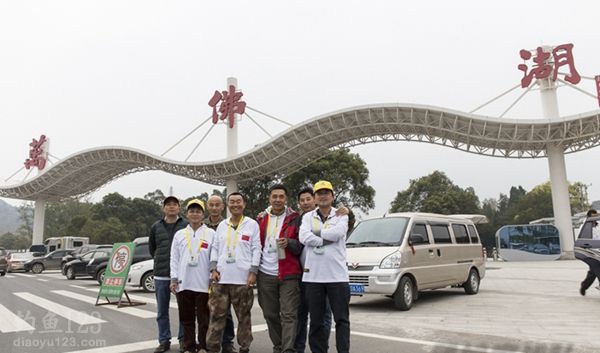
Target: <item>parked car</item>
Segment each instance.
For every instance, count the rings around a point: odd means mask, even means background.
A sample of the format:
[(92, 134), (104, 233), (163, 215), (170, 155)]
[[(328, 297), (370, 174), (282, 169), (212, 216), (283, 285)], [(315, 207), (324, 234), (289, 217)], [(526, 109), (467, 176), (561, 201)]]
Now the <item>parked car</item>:
[(137, 287), (141, 287), (144, 291), (149, 292), (155, 292), (154, 277), (153, 269), (154, 265), (154, 259), (143, 261), (133, 264), (130, 269), (127, 281), (127, 286)]
[(72, 252), (72, 250), (56, 250), (42, 257), (35, 257), (31, 259), (24, 263), (24, 269), (26, 272), (30, 270), (34, 273), (38, 274), (43, 272), (45, 270), (56, 270), (60, 269), (61, 263), (62, 258), (66, 255)]
[(101, 248), (92, 250), (82, 255), (77, 256), (75, 259), (70, 261), (65, 264), (64, 269), (65, 275), (67, 279), (72, 280), (78, 277), (89, 277), (87, 270), (87, 266), (92, 260), (97, 261), (97, 260), (104, 261), (109, 258), (112, 250), (111, 248)]
[[(109, 258), (103, 259), (93, 259), (86, 267), (87, 273), (98, 281), (99, 285), (103, 282), (104, 278), (104, 273), (108, 264)], [(152, 257), (149, 251), (149, 245), (147, 237), (134, 240), (135, 246), (135, 250), (134, 255), (132, 260), (132, 264), (151, 259)]]
[(7, 257), (8, 253), (4, 248), (0, 248), (0, 276), (4, 276), (6, 274), (7, 270)]
[(25, 269), (24, 264), (31, 259), (35, 258), (34, 257), (32, 252), (11, 252), (7, 257), (7, 272), (12, 272), (16, 270), (23, 270), (27, 273), (29, 271)]
[(74, 250), (71, 253), (64, 256), (61, 261), (61, 271), (63, 275), (66, 275), (65, 265), (69, 262), (76, 259), (77, 257), (82, 255), (95, 249), (104, 248), (112, 248), (112, 245), (85, 244), (85, 245), (79, 247)]

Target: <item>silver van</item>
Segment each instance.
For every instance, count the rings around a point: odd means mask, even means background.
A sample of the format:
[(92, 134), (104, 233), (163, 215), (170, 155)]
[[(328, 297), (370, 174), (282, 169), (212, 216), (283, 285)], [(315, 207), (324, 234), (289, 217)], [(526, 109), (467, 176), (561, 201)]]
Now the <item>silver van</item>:
[(347, 240), (347, 257), (351, 295), (381, 294), (392, 297), (395, 307), (400, 310), (409, 310), (418, 296), (419, 291), (455, 286), (462, 286), (467, 294), (476, 294), (479, 289), (480, 281), (485, 275), (485, 252), (474, 224), (487, 222), (486, 216), (477, 215), (444, 215), (425, 213), (394, 213), (382, 217), (365, 220), (359, 223)]

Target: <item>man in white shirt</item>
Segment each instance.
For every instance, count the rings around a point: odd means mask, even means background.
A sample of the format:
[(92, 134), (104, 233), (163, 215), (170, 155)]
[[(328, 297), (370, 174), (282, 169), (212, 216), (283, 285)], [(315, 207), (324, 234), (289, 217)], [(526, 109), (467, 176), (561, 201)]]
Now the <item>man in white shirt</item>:
[[(171, 248), (170, 265), (171, 291), (176, 294), (180, 321), (183, 327), (183, 344), (185, 352), (202, 352), (206, 350), (206, 337), (209, 323), (208, 292), (210, 277), (209, 269), (210, 265), (210, 256), (215, 232), (203, 223), (205, 206), (203, 201), (193, 198), (186, 206), (187, 211), (186, 215), (189, 223), (187, 227), (178, 231), (174, 236)], [(198, 322), (198, 342), (196, 342), (196, 333), (195, 322)]]
[(234, 192), (227, 197), (227, 204), (231, 217), (222, 221), (217, 228), (214, 244), (211, 253), (210, 263), (212, 284), (209, 305), (211, 313), (210, 323), (207, 338), (208, 351), (212, 353), (219, 353), (229, 305), (232, 305), (238, 319), (237, 338), (241, 353), (249, 352), (250, 345), (252, 341), (251, 313), (254, 297), (253, 291), (260, 262), (261, 251), (259, 227), (256, 221), (243, 215), (245, 204), (244, 196), (240, 193)]
[(301, 243), (305, 245), (306, 256), (304, 266), (303, 282), (306, 288), (306, 293), (310, 315), (309, 342), (310, 349), (314, 353), (326, 353), (328, 348), (327, 339), (328, 335), (323, 324), (323, 318), (326, 312), (326, 297), (329, 301), (336, 325), (336, 347), (338, 353), (348, 353), (350, 346), (350, 332), (349, 309), (350, 293), (347, 266), (345, 241), (348, 228), (348, 216), (336, 216), (336, 209), (332, 207), (334, 198), (333, 187), (330, 182), (322, 180), (313, 185), (318, 208), (303, 215), (299, 237)]

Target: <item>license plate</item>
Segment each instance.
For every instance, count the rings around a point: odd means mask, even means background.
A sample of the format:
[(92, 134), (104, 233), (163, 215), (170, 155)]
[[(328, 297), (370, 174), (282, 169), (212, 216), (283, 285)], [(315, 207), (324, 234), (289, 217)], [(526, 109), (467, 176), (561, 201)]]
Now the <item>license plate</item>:
[(357, 295), (358, 294), (364, 294), (364, 285), (362, 284), (349, 284), (350, 286), (350, 290), (351, 294)]

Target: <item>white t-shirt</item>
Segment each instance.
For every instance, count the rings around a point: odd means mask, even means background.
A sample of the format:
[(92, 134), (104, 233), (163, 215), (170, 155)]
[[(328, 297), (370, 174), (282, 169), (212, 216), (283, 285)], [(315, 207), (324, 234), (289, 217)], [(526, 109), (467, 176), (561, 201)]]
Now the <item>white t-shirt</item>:
[(260, 234), (258, 223), (254, 220), (244, 216), (236, 230), (231, 224), (229, 218), (221, 222), (217, 228), (212, 250), (210, 260), (217, 263), (217, 270), (220, 274), (220, 284), (235, 284), (242, 285), (247, 283), (247, 279), (251, 268), (257, 269), (260, 264), (261, 254)]
[[(300, 242), (305, 245), (305, 254), (303, 282), (329, 283), (344, 282), (349, 282), (347, 266), (346, 251), (346, 236), (348, 228), (348, 216), (339, 216), (335, 215), (336, 209), (333, 207), (324, 223), (317, 213), (318, 209), (304, 214), (302, 220), (299, 235)], [(332, 242), (323, 246), (323, 239)]]
[(263, 273), (274, 276), (278, 276), (278, 263), (279, 259), (277, 250), (278, 246), (277, 241), (279, 238), (282, 225), (286, 217), (286, 212), (284, 211), (281, 215), (277, 216), (270, 213), (266, 213), (267, 220), (265, 242), (262, 251), (261, 263), (258, 269)]
[(170, 267), (170, 273), (171, 279), (177, 278), (178, 282), (178, 287), (177, 291), (187, 290), (208, 293), (210, 278), (209, 263), (210, 265), (210, 254), (213, 245), (215, 232), (203, 224), (195, 232), (189, 224), (187, 227), (176, 232), (174, 236), (171, 248)]

